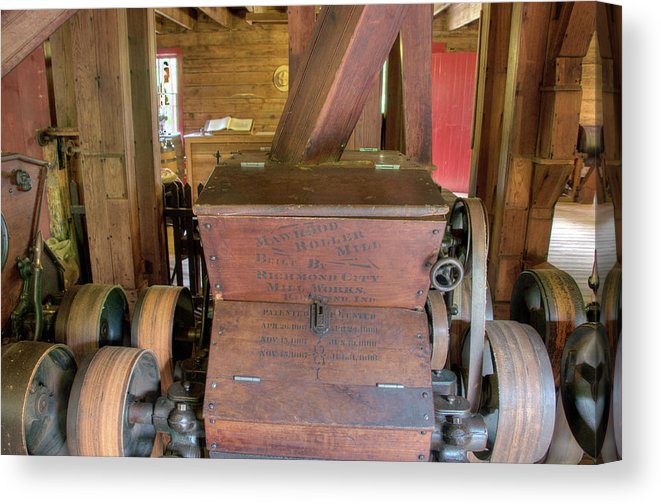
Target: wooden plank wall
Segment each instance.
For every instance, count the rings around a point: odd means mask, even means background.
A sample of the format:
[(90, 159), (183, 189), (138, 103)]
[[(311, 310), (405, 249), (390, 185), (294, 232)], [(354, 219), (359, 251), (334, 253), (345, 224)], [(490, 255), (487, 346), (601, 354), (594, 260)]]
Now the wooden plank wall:
[(227, 116), (254, 118), (254, 132), (275, 131), (287, 98), (287, 92), (278, 90), (273, 83), (273, 74), (278, 66), (288, 64), (288, 32), (286, 24), (257, 23), (252, 25), (238, 20), (230, 29), (221, 27), (217, 24), (199, 19), (195, 31), (157, 35), (157, 48), (181, 48), (183, 53), (182, 78), (182, 97), (184, 134), (199, 131), (207, 120)]

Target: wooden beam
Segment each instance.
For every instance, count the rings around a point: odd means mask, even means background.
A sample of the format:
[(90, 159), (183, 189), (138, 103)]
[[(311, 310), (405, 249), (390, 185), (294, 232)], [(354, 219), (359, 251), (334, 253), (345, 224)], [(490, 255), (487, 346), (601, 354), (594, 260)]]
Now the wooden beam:
[(131, 96), (135, 149), (135, 174), (140, 234), (140, 248), (148, 284), (169, 284), (165, 253), (165, 237), (163, 229), (163, 208), (160, 165), (160, 149), (158, 133), (158, 115), (156, 64), (156, 42), (154, 25), (155, 19), (153, 9), (133, 9), (127, 9), (130, 72), (131, 76)]
[(227, 28), (231, 28), (232, 24), (232, 15), (227, 7), (197, 7), (198, 10), (202, 12), (215, 22), (221, 26)]
[(195, 26), (196, 20), (192, 10), (188, 8), (161, 8), (153, 10), (156, 14), (165, 18), (183, 28), (186, 30), (193, 30)]
[(405, 123), (404, 133), (405, 139), (405, 154), (415, 161), (423, 165), (431, 166), (432, 158), (432, 113), (431, 108), (432, 100), (431, 65), (432, 43), (432, 10), (429, 4), (409, 5), (401, 26), (402, 52), (402, 80)]
[(2, 78), (42, 43), (76, 12), (76, 10), (2, 10), (0, 15), (1, 21)]
[(479, 19), (481, 11), (482, 5), (481, 3), (456, 3), (454, 4), (450, 4), (447, 8), (442, 10), (438, 16), (443, 24), (446, 31), (452, 31), (470, 24)]
[(135, 176), (135, 151), (131, 93), (127, 19), (125, 9), (93, 9), (78, 11), (70, 21), (78, 116), (77, 121), (80, 133), (80, 151), (81, 177), (84, 188), (89, 250), (91, 259), (92, 279), (95, 283), (119, 284), (132, 294), (143, 285), (137, 196)]
[(247, 12), (245, 18), (246, 22), (251, 25), (255, 23), (267, 23), (286, 24), (288, 20), (287, 13), (278, 11), (273, 11), (271, 12), (258, 13), (252, 12)]
[(403, 5), (390, 4), (386, 5), (336, 5), (323, 7), (302, 64), (297, 73), (274, 138), (271, 160), (281, 162), (300, 162), (319, 163), (338, 160), (356, 124), (389, 50), (400, 28), (405, 9)]
[(315, 6), (290, 6), (287, 13), (288, 17), (289, 57), (289, 88), (291, 89), (295, 75), (297, 71), (302, 57), (306, 49), (311, 38), (315, 22)]

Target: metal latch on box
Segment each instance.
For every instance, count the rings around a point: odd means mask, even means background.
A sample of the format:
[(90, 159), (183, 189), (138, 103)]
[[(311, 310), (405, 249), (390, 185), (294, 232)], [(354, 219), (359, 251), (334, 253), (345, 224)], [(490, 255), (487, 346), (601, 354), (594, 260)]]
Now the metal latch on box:
[(330, 328), (330, 314), (327, 306), (321, 302), (314, 302), (310, 307), (310, 327), (312, 332), (320, 336), (328, 332)]

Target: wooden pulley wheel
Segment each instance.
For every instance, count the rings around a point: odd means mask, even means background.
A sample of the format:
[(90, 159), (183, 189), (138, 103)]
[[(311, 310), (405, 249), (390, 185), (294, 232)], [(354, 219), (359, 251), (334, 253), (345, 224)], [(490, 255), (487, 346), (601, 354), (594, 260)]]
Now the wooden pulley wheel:
[(535, 463), (542, 459), (548, 450), (552, 437), (556, 410), (554, 382), (549, 358), (540, 336), (532, 327), (512, 321), (497, 320), (486, 322), (485, 362), (481, 398), (478, 410), (485, 420), (488, 431), (487, 450), (471, 454), (471, 461), (486, 461), (498, 463)]
[(66, 455), (66, 417), (68, 400), (76, 372), (76, 363), (70, 349), (64, 345), (41, 342), (21, 341), (2, 348), (2, 406), (1, 419), (2, 441), (2, 454), (27, 455)]
[(611, 385), (609, 363), (608, 343), (603, 325), (595, 323), (585, 323), (575, 329), (568, 339), (563, 352), (560, 381), (560, 392), (567, 420), (575, 439), (586, 453), (594, 459), (599, 455), (605, 438), (610, 407)]
[(530, 325), (542, 336), (550, 358), (556, 386), (559, 384), (562, 353), (567, 339), (577, 326), (587, 322), (587, 318), (583, 298), (579, 288), (574, 279), (564, 271), (554, 268), (526, 270), (522, 272), (517, 279), (514, 286), (510, 306), (510, 319)]
[(426, 303), (426, 309), (429, 321), (430, 337), (432, 346), (431, 367), (432, 370), (440, 370), (444, 368), (447, 360), (450, 340), (449, 337), (449, 326), (448, 315), (443, 295), (440, 291), (430, 290), (428, 296)]
[(555, 464), (576, 465), (580, 463), (585, 453), (575, 439), (568, 424), (561, 399), (558, 395), (556, 398), (556, 414), (553, 435), (548, 452), (544, 461), (545, 464)]
[(605, 326), (609, 344), (609, 349), (611, 357), (611, 370), (615, 370), (615, 360), (617, 352), (618, 339), (621, 333), (622, 323), (621, 293), (622, 287), (622, 269), (620, 263), (616, 263), (607, 275), (604, 282), (600, 307), (600, 321)]
[(151, 453), (156, 432), (150, 421), (135, 421), (130, 413), (136, 404), (153, 405), (159, 395), (160, 389), (160, 378), (156, 357), (150, 350), (125, 347), (106, 346), (87, 357), (74, 381), (67, 411), (67, 444), (71, 455), (92, 456), (123, 456), (148, 457)]
[(487, 300), (487, 274), (486, 270), (488, 246), (488, 221), (486, 209), (483, 202), (478, 198), (465, 198), (456, 200), (451, 213), (450, 222), (452, 242), (448, 254), (463, 263), (465, 275), (470, 277), (471, 291), (471, 321), (467, 336), (469, 357), (467, 371), (465, 396), (471, 404), (471, 411), (476, 412), (480, 401), (480, 393), (482, 377), (481, 369), (484, 350), (484, 344)]
[(66, 344), (71, 348), (78, 363), (95, 350), (106, 345), (128, 345), (129, 341), (127, 328), (128, 310), (128, 302), (124, 291), (119, 285), (86, 284), (69, 290), (65, 295), (58, 311), (55, 327), (55, 341)]
[(136, 304), (131, 329), (131, 343), (133, 347), (148, 349), (154, 352), (158, 362), (161, 379), (161, 392), (165, 395), (169, 387), (173, 382), (174, 362), (191, 356), (190, 342), (187, 351), (186, 346), (187, 334), (189, 329), (195, 326), (192, 297), (189, 290), (185, 287), (167, 286), (151, 286), (141, 292)]

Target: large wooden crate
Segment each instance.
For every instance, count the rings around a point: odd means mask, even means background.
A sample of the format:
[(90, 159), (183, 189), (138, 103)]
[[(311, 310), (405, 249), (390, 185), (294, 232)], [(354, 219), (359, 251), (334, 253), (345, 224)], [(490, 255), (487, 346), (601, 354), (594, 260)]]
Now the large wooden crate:
[(444, 232), (448, 208), (428, 172), (400, 155), (376, 153), (351, 157), (331, 166), (269, 166), (265, 154), (237, 155), (215, 169), (195, 206), (215, 305), (204, 407), (207, 447), (212, 455), (293, 457), (350, 460), (427, 460), (434, 426), (428, 321), (423, 309), (429, 287), (429, 272), (437, 257)]

